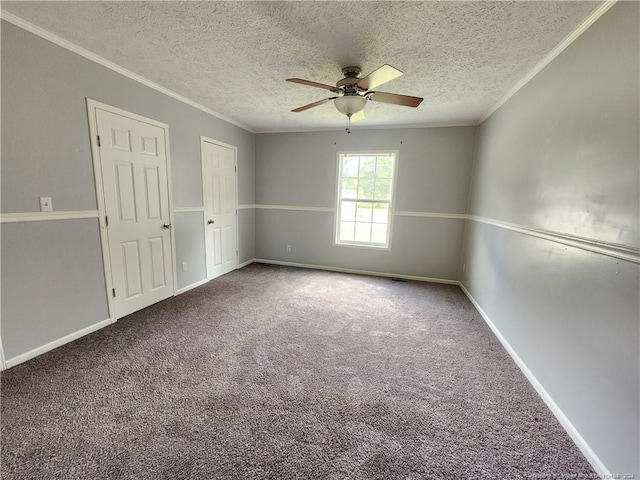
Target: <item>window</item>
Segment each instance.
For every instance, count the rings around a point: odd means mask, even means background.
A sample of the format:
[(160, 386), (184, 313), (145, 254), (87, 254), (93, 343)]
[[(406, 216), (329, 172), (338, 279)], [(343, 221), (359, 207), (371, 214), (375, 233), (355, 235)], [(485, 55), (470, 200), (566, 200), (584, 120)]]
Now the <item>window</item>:
[(392, 210), (394, 194), (394, 182), (397, 160), (397, 152), (353, 153), (338, 153), (338, 175), (336, 229), (335, 244), (388, 248), (390, 243)]

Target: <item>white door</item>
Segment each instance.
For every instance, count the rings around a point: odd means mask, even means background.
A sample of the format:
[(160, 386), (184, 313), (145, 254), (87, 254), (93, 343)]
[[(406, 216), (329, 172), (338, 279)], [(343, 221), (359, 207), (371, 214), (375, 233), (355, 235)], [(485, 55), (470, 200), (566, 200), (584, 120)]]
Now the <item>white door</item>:
[(237, 209), (236, 186), (236, 149), (202, 140), (202, 151), (205, 206), (207, 278), (211, 279), (229, 272), (237, 268)]
[(173, 295), (173, 270), (167, 171), (166, 130), (158, 126), (101, 109), (95, 108), (99, 140), (99, 154), (107, 222), (108, 248), (112, 275), (113, 317), (120, 318)]

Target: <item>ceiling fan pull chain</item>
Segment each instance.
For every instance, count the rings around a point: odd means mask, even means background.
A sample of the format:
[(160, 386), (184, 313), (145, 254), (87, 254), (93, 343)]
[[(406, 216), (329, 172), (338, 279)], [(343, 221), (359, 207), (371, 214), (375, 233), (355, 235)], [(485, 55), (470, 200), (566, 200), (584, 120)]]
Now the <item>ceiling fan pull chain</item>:
[(350, 125), (351, 118), (352, 114), (347, 114), (347, 128), (345, 130), (347, 134), (351, 134)]

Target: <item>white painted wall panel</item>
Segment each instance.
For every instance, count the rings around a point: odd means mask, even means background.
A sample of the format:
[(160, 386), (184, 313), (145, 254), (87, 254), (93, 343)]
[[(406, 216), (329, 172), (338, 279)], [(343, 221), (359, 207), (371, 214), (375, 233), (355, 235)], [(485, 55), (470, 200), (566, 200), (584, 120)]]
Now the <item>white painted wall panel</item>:
[[(464, 220), (398, 217), (394, 221), (395, 225), (391, 249), (387, 251), (341, 246), (333, 246), (333, 213), (258, 209), (256, 213), (256, 258), (316, 265), (453, 280), (458, 279), (458, 267), (462, 243)], [(291, 251), (286, 251), (286, 245), (291, 245)]]
[[(475, 168), (476, 181), (472, 193), (473, 214), (481, 216), (552, 231), (640, 248), (638, 225), (640, 213), (638, 145), (640, 141), (638, 111), (640, 107), (638, 37), (638, 14), (625, 1), (619, 6), (599, 20), (549, 66), (541, 71), (511, 102), (500, 109), (481, 128), (481, 140), (478, 144), (479, 161)], [(626, 9), (629, 14), (623, 20), (619, 12)]]
[[(179, 288), (189, 286), (198, 282), (206, 278), (205, 243), (204, 216), (204, 212), (185, 212), (174, 214), (174, 227), (176, 242), (176, 249), (178, 261), (177, 266), (177, 275)], [(183, 271), (182, 266), (183, 262), (187, 262), (187, 270)]]
[[(470, 213), (503, 221), (635, 247), (638, 243), (640, 174), (639, 117), (640, 4), (634, 2), (619, 2), (480, 127)], [(471, 223), (466, 241), (464, 284), (611, 474), (640, 476), (640, 367), (640, 270), (637, 264), (478, 223)]]
[[(336, 198), (337, 151), (399, 150), (396, 192), (396, 210), (421, 212), (466, 213), (476, 127), (471, 127), (441, 128), (354, 130), (351, 136), (342, 131), (281, 134), (261, 134), (256, 136), (256, 204), (335, 208)], [(334, 214), (330, 212), (307, 212), (257, 209), (256, 214), (256, 257), (265, 259), (449, 279), (457, 279), (462, 241), (462, 221), (458, 220), (411, 217), (395, 217), (391, 248), (389, 252), (333, 246)], [(286, 252), (286, 245), (292, 245), (292, 252)]]
[(335, 207), (335, 188), (338, 151), (399, 150), (396, 210), (460, 213), (466, 212), (476, 127), (393, 129), (380, 129), (368, 130), (355, 127), (351, 136), (342, 131), (269, 134), (256, 135), (256, 204), (262, 204), (331, 207)]

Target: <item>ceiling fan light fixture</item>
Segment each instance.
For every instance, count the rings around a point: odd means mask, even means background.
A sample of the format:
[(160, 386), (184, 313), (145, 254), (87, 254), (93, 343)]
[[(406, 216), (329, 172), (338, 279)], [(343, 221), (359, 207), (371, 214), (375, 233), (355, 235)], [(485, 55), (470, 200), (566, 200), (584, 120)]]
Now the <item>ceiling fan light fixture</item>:
[(402, 71), (386, 64), (360, 79), (361, 68), (354, 66), (346, 67), (341, 70), (346, 77), (337, 82), (335, 87), (328, 85), (298, 78), (290, 78), (285, 81), (329, 90), (337, 95), (314, 102), (292, 110), (292, 112), (302, 112), (333, 100), (336, 108), (340, 113), (347, 116), (347, 132), (350, 133), (349, 126), (351, 121), (358, 121), (364, 118), (363, 111), (368, 101), (380, 102), (417, 108), (424, 99), (417, 97), (374, 91), (372, 89), (402, 75)]
[(349, 116), (359, 112), (363, 110), (367, 102), (367, 97), (359, 95), (345, 95), (340, 97), (339, 97), (334, 100), (335, 107), (343, 114)]

